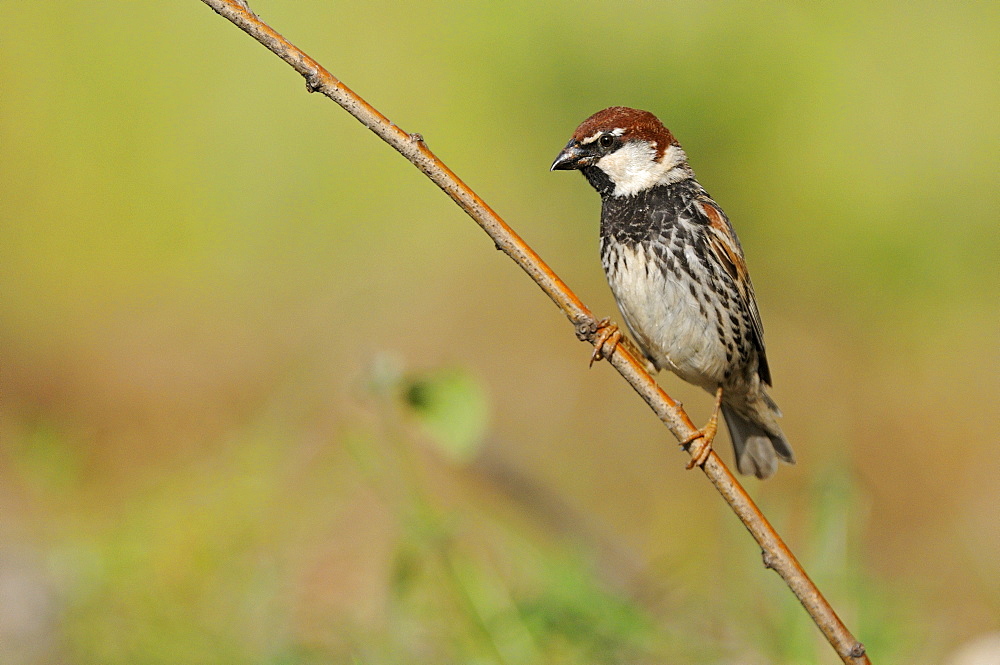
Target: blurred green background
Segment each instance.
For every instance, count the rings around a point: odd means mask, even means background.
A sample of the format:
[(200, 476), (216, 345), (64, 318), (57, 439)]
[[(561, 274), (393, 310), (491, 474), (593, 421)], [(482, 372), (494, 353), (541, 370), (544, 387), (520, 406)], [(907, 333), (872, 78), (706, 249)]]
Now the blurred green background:
[[(0, 517), (0, 663), (834, 663), (837, 659), (702, 474), (689, 471), (666, 430), (607, 364), (587, 369), (588, 352), (559, 312), (459, 209), (401, 158), (326, 98), (307, 94), (300, 76), (198, 1), (166, 3), (5, 3), (0, 34)], [(680, 137), (702, 182), (730, 215), (741, 237), (758, 293), (784, 426), (800, 460), (767, 483), (746, 482), (876, 663), (945, 663), (960, 645), (1000, 628), (1000, 350), (998, 268), (998, 3), (467, 3), (260, 1), (253, 9), (407, 131), (422, 133), (430, 147), (502, 214), (598, 314), (617, 316), (597, 258), (598, 198), (580, 176), (546, 170), (579, 121), (607, 105), (622, 104), (652, 110)], [(660, 380), (700, 421), (709, 415), (710, 398), (665, 374)]]

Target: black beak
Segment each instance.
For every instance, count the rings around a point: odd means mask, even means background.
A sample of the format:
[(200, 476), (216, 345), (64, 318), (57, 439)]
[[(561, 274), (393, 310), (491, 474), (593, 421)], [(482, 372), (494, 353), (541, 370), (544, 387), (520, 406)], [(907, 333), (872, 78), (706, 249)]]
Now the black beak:
[(549, 171), (560, 170), (569, 170), (578, 169), (589, 164), (592, 156), (587, 151), (582, 148), (573, 140), (571, 140), (553, 162)]

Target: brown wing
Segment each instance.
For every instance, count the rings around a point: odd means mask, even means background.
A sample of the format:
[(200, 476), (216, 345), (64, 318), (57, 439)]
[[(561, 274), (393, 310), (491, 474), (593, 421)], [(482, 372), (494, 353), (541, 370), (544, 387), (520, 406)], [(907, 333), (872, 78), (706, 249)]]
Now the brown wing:
[(739, 241), (726, 215), (713, 200), (707, 197), (700, 197), (695, 206), (708, 222), (709, 233), (707, 234), (708, 246), (718, 259), (719, 263), (731, 278), (735, 284), (745, 310), (749, 313), (752, 329), (753, 341), (759, 355), (758, 372), (760, 377), (766, 384), (771, 385), (771, 379), (766, 357), (762, 325), (753, 288)]

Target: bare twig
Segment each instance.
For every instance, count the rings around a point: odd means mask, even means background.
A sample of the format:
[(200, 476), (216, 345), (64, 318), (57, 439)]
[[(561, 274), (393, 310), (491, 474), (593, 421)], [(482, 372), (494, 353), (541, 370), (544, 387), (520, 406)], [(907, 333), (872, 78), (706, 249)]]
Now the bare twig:
[[(493, 210), (430, 151), (419, 134), (406, 133), (303, 52), (257, 18), (249, 9), (245, 0), (202, 0), (289, 64), (306, 79), (307, 90), (328, 96), (411, 162), (450, 197), (489, 234), (498, 248), (510, 256), (543, 290), (565, 314), (573, 325), (579, 338), (593, 344), (597, 338), (598, 319), (541, 259)], [(853, 665), (870, 664), (862, 644), (852, 636), (788, 548), (739, 483), (715, 453), (711, 452), (702, 469), (762, 548), (765, 566), (774, 570), (783, 578), (843, 661)], [(618, 346), (608, 360), (647, 403), (679, 441), (687, 440), (698, 432), (682, 408), (658, 386), (631, 345)]]

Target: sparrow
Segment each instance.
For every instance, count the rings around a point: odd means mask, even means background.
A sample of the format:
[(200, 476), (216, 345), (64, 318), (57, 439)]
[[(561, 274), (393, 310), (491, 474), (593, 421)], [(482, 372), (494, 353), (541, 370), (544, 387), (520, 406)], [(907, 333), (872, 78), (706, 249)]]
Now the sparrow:
[[(778, 459), (794, 464), (794, 455), (776, 420), (782, 414), (768, 393), (771, 377), (766, 357), (762, 325), (741, 245), (727, 216), (696, 179), (684, 151), (671, 132), (650, 112), (618, 106), (602, 110), (583, 121), (553, 163), (550, 170), (579, 170), (601, 197), (600, 254), (606, 276), (629, 332), (656, 370), (666, 369), (716, 395), (716, 409), (708, 425), (684, 444), (703, 439), (699, 462), (705, 461), (715, 434), (720, 406), (731, 436), (738, 470), (765, 480), (776, 472)], [(622, 334), (603, 320), (594, 356), (600, 359), (606, 340), (613, 350)]]

